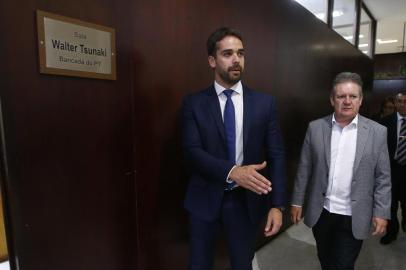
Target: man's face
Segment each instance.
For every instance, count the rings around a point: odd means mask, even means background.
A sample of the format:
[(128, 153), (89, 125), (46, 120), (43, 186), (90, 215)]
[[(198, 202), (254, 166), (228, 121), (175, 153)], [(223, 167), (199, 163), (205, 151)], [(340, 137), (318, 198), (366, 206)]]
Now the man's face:
[(211, 56), (210, 55), (208, 59), (210, 67), (214, 68), (215, 74), (215, 79), (218, 83), (224, 87), (228, 88), (237, 83), (241, 79), (244, 69), (244, 49), (241, 40), (236, 37), (232, 36), (227, 36), (217, 43), (216, 57)]
[(385, 101), (382, 112), (382, 117), (387, 116), (394, 113), (396, 108), (393, 102), (389, 101), (387, 101), (386, 103)]
[(335, 117), (338, 122), (347, 122), (347, 123), (351, 122), (358, 113), (360, 107), (362, 103), (361, 89), (358, 85), (352, 82), (345, 82), (339, 84), (335, 86), (335, 91), (330, 98), (331, 105), (334, 107)]
[(396, 96), (395, 101), (395, 106), (398, 113), (404, 117), (406, 116), (406, 95), (403, 94), (403, 95), (400, 94)]

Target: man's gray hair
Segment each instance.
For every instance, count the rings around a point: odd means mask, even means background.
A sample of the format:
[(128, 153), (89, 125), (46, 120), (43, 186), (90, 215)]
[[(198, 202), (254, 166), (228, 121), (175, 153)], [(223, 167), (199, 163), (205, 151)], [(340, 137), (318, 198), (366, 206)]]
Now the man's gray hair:
[(338, 74), (337, 74), (333, 82), (331, 93), (331, 96), (333, 96), (335, 92), (335, 89), (337, 85), (342, 83), (351, 82), (357, 84), (360, 88), (360, 96), (362, 96), (362, 91), (363, 83), (361, 78), (359, 74), (350, 72), (342, 72)]

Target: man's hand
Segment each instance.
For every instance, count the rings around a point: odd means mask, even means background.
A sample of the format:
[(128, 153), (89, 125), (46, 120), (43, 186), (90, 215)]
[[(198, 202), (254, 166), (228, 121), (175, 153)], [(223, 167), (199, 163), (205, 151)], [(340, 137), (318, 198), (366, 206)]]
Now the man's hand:
[(294, 224), (298, 224), (300, 221), (302, 217), (302, 207), (296, 206), (291, 206), (291, 220)]
[(274, 235), (279, 231), (282, 225), (282, 213), (279, 209), (275, 208), (271, 208), (268, 214), (266, 226), (265, 225), (264, 235), (267, 237)]
[(248, 189), (260, 195), (262, 194), (266, 194), (272, 190), (271, 186), (271, 182), (259, 173), (257, 171), (264, 169), (266, 166), (266, 160), (261, 164), (257, 164), (242, 166), (237, 166), (232, 169), (230, 173), (229, 178), (234, 181), (240, 186), (244, 188)]
[(372, 234), (373, 235), (382, 235), (386, 232), (386, 228), (388, 223), (389, 222), (385, 219), (377, 217), (373, 217), (373, 221), (374, 231)]

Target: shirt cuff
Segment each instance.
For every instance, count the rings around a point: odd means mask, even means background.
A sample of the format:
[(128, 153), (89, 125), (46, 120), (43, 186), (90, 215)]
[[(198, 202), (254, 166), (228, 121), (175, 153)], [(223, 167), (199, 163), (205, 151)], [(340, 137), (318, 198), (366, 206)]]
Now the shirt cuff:
[(301, 207), (303, 206), (297, 205), (292, 204), (291, 206), (297, 207)]
[(234, 181), (229, 178), (230, 175), (232, 170), (237, 166), (235, 164), (230, 170), (227, 176), (226, 181), (228, 183), (233, 183)]

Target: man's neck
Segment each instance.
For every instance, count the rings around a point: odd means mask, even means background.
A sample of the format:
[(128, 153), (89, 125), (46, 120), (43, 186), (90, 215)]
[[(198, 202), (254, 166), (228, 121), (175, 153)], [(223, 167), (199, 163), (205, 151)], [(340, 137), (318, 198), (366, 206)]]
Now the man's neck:
[(339, 125), (340, 126), (343, 128), (350, 124), (352, 122), (350, 121), (341, 121), (336, 119), (336, 121)]
[(216, 80), (217, 84), (218, 84), (226, 89), (230, 89), (234, 84), (229, 84), (222, 81)]
[(339, 126), (343, 128), (350, 124), (355, 118), (356, 117), (354, 117), (350, 119), (343, 119), (337, 118), (337, 117), (335, 114), (334, 116), (336, 123), (338, 123)]
[(215, 79), (215, 82), (220, 86), (226, 89), (233, 89), (238, 87), (239, 81), (233, 84), (229, 84), (219, 80)]

